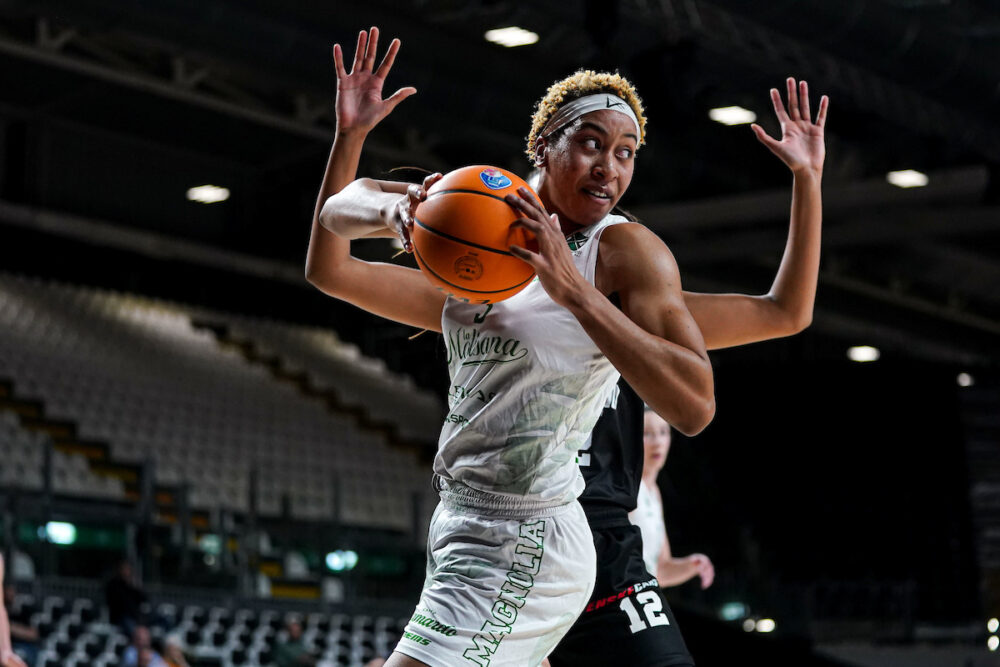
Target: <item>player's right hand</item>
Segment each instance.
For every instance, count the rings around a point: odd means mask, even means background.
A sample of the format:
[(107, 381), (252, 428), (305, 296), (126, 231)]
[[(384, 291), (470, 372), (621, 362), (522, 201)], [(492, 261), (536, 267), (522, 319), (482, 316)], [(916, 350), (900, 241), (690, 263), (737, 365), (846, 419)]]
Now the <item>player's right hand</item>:
[(339, 44), (334, 44), (333, 54), (337, 78), (336, 115), (338, 134), (355, 132), (368, 133), (403, 100), (417, 91), (412, 87), (401, 88), (388, 98), (382, 99), (382, 90), (385, 79), (391, 69), (401, 43), (399, 39), (393, 39), (378, 69), (373, 70), (377, 50), (379, 31), (377, 27), (372, 27), (370, 31), (360, 31), (351, 73), (345, 71), (342, 49)]
[(425, 177), (422, 184), (411, 184), (407, 189), (407, 193), (399, 201), (396, 206), (395, 213), (391, 222), (391, 228), (398, 236), (406, 252), (411, 253), (413, 249), (411, 238), (411, 233), (414, 222), (416, 209), (419, 204), (426, 200), (428, 189), (444, 176), (440, 173), (434, 173)]

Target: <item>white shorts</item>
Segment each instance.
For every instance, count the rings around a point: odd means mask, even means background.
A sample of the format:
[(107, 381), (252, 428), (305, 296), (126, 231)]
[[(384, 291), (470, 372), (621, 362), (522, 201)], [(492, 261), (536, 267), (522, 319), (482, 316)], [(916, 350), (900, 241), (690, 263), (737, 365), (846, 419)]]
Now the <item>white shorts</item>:
[(434, 667), (536, 667), (554, 648), (584, 608), (591, 595), (596, 574), (596, 558), (592, 534), (581, 506), (576, 502), (540, 511), (529, 518), (485, 515), (441, 503), (435, 511), (429, 527), (427, 576), (421, 598), (395, 650)]

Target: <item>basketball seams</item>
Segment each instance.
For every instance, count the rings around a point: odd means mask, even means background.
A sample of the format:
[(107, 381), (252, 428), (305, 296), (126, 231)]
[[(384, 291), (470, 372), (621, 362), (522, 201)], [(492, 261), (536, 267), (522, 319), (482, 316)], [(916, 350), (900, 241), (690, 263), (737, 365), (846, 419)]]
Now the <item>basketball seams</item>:
[[(535, 276), (533, 273), (524, 280), (517, 284), (497, 290), (476, 290), (451, 282), (436, 272), (428, 265), (419, 251), (415, 247), (414, 252), (421, 267), (429, 272), (439, 280), (448, 285), (465, 292), (471, 292), (479, 294), (498, 294), (519, 288), (532, 280)], [(448, 294), (454, 298), (458, 298), (453, 295)]]
[(514, 256), (510, 252), (497, 249), (492, 247), (481, 245), (471, 241), (452, 235), (429, 226), (414, 216), (414, 222), (419, 225), (421, 229), (429, 232), (454, 242), (486, 251), (506, 256)]

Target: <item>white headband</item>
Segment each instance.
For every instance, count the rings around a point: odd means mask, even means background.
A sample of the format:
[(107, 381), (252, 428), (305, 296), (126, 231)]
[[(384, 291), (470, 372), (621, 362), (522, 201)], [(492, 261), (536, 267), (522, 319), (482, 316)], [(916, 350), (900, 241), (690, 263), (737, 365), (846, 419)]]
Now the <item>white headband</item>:
[(637, 137), (641, 140), (642, 135), (638, 119), (631, 106), (620, 97), (607, 93), (601, 93), (583, 96), (564, 105), (551, 117), (541, 131), (540, 136), (547, 136), (569, 124), (584, 114), (599, 110), (610, 109), (626, 115), (632, 120), (635, 126)]

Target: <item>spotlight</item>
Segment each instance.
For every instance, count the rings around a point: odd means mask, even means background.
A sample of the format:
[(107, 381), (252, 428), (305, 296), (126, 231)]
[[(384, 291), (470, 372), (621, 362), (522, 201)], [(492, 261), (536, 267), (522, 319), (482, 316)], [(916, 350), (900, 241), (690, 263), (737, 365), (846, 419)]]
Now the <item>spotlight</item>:
[(877, 348), (870, 346), (865, 345), (861, 346), (855, 346), (848, 349), (847, 354), (848, 358), (856, 362), (870, 362), (878, 360), (880, 357), (880, 352)]
[(519, 46), (534, 44), (539, 40), (538, 34), (522, 28), (514, 26), (509, 27), (494, 29), (487, 31), (484, 36), (486, 40), (509, 48)]
[(766, 618), (759, 620), (756, 624), (756, 631), (763, 633), (769, 633), (775, 630), (776, 624), (774, 620)]
[(205, 204), (217, 203), (229, 199), (230, 192), (227, 188), (211, 185), (202, 185), (188, 189), (187, 194), (187, 200)]
[(887, 181), (891, 184), (901, 188), (905, 188), (922, 187), (927, 185), (929, 181), (928, 176), (921, 172), (912, 169), (889, 172), (886, 176)]
[(731, 106), (710, 109), (708, 113), (710, 119), (716, 122), (730, 126), (735, 125), (753, 123), (757, 117), (753, 111), (737, 106)]

